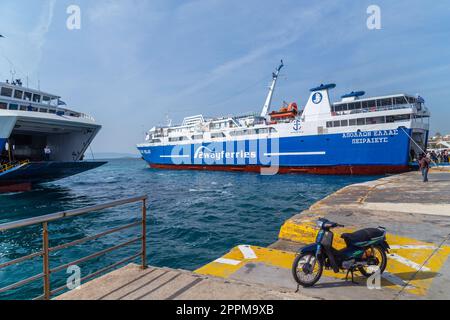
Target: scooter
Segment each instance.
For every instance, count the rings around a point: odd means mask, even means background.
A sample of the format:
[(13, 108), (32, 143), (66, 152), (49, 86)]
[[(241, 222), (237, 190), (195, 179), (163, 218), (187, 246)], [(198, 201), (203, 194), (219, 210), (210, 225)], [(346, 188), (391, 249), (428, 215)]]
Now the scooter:
[(354, 282), (354, 272), (359, 271), (363, 276), (368, 277), (372, 276), (376, 271), (381, 274), (385, 271), (387, 264), (387, 254), (390, 248), (386, 240), (386, 230), (382, 227), (365, 229), (349, 234), (342, 234), (341, 238), (345, 241), (346, 247), (341, 250), (333, 249), (333, 241), (334, 235), (331, 229), (344, 226), (330, 221), (326, 219), (322, 218), (316, 222), (320, 229), (315, 243), (302, 248), (294, 261), (292, 269), (293, 277), (300, 286), (307, 287), (312, 287), (318, 282), (322, 275), (324, 268), (331, 269), (337, 274), (342, 270), (347, 271), (346, 281), (351, 273), (353, 284)]

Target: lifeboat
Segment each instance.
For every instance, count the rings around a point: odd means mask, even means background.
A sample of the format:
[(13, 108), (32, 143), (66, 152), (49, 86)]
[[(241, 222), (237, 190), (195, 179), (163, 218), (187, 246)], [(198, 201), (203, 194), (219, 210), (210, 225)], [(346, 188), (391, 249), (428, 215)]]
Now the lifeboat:
[(296, 103), (291, 103), (286, 107), (281, 107), (279, 111), (275, 111), (269, 114), (272, 120), (288, 119), (292, 119), (296, 117), (298, 113), (298, 107)]

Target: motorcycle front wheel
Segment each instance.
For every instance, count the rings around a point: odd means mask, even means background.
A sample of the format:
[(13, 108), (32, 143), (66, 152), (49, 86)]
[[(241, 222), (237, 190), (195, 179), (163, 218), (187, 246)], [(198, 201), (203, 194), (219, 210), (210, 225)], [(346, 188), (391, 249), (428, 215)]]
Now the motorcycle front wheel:
[(321, 259), (317, 259), (315, 255), (311, 253), (306, 253), (304, 254), (298, 255), (294, 261), (292, 268), (293, 277), (298, 284), (304, 287), (312, 287), (321, 277), (323, 270), (323, 264)]
[(370, 248), (366, 251), (366, 255), (369, 255), (367, 259), (371, 259), (372, 260), (372, 264), (362, 267), (358, 267), (358, 268), (362, 275), (368, 278), (373, 275), (376, 271), (372, 271), (373, 267), (377, 267), (381, 274), (385, 271), (387, 264), (387, 256), (385, 250), (379, 246), (375, 246), (371, 248)]

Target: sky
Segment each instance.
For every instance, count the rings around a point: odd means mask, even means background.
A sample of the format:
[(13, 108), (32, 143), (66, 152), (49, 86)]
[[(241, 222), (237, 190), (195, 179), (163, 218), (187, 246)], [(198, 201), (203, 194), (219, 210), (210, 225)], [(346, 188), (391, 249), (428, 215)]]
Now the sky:
[[(306, 105), (310, 89), (322, 83), (337, 83), (330, 95), (335, 102), (343, 94), (362, 89), (370, 96), (398, 93), (421, 94), (432, 113), (432, 132), (450, 133), (450, 7), (446, 1), (372, 1), (234, 0), (205, 0), (183, 1), (161, 0), (0, 0), (0, 33), (6, 38), (0, 38), (0, 79), (11, 78), (11, 69), (17, 78), (28, 79), (29, 86), (59, 95), (75, 110), (91, 114), (103, 127), (92, 146), (94, 152), (136, 153), (135, 145), (143, 141), (145, 131), (156, 125), (166, 124), (168, 118), (179, 124), (184, 117), (200, 114), (207, 116), (221, 116), (260, 111), (265, 101), (272, 73), (283, 58), (285, 65), (273, 100), (273, 108), (277, 108), (285, 101)], [(367, 26), (367, 7), (377, 5), (381, 10), (381, 30), (370, 30)], [(81, 11), (81, 29), (67, 29), (67, 7), (77, 5)]]

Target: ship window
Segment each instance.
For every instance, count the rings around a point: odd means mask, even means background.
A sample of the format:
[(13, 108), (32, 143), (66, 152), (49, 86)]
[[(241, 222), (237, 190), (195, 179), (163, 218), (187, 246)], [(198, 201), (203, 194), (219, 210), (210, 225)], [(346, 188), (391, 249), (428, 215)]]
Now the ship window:
[(336, 107), (335, 105), (335, 110), (336, 112), (340, 112), (343, 111), (343, 105), (337, 105)]
[(23, 95), (23, 91), (19, 90), (15, 90), (14, 94), (14, 98), (18, 99), (22, 99)]
[(278, 131), (274, 128), (270, 128), (270, 133), (277, 133)]
[(54, 114), (56, 114), (56, 110), (52, 109), (49, 109), (49, 113)]
[(267, 128), (261, 128), (263, 129), (258, 129), (258, 134), (267, 134), (269, 133), (269, 129)]
[(48, 109), (45, 108), (41, 108), (40, 107), (39, 112), (44, 113), (48, 113)]
[(352, 126), (356, 125), (357, 124), (357, 120), (355, 119), (350, 119), (349, 121), (349, 125)]
[(16, 104), (10, 104), (9, 106), (9, 110), (18, 110), (18, 107), (20, 107)]
[(51, 99), (49, 99), (51, 98), (47, 96), (43, 96), (43, 99), (42, 99), (44, 103), (50, 104)]
[(245, 130), (242, 130), (238, 131), (234, 131), (229, 134), (233, 136), (238, 136), (245, 135), (246, 133), (246, 131)]
[(352, 110), (361, 109), (361, 102), (353, 102), (355, 103), (350, 103), (349, 106), (349, 110)]
[(326, 125), (327, 127), (328, 128), (332, 128), (333, 126), (333, 122), (329, 121), (329, 123), (328, 121)]
[(181, 141), (188, 140), (188, 138), (183, 136), (181, 137), (179, 137), (169, 138), (170, 143), (171, 142), (176, 142)]
[(33, 94), (33, 102), (37, 102), (39, 103), (41, 99), (41, 96), (37, 94)]
[(385, 123), (385, 117), (374, 117), (370, 118), (367, 118), (367, 124), (376, 124)]
[(7, 104), (2, 102), (0, 102), (0, 109), (5, 109), (6, 111), (7, 107)]
[(257, 134), (257, 131), (253, 129), (249, 129), (251, 130), (248, 130), (247, 129), (246, 134), (249, 135)]
[(13, 90), (11, 88), (3, 87), (2, 87), (0, 92), (1, 96), (10, 97), (12, 97)]
[(363, 101), (362, 104), (362, 108), (368, 110), (375, 109), (377, 107), (376, 102), (376, 100), (370, 100), (368, 101)]
[(394, 101), (395, 105), (399, 105), (406, 104), (407, 102), (406, 98), (404, 96), (402, 97), (398, 97), (394, 98)]
[(211, 138), (215, 139), (218, 138), (223, 138), (226, 136), (221, 132), (217, 133), (213, 133), (211, 134)]
[(368, 101), (363, 101), (361, 102), (362, 106), (362, 109), (369, 109), (368, 105)]
[(360, 118), (358, 119), (357, 120), (357, 125), (365, 125), (366, 123), (366, 119), (364, 118)]
[(344, 127), (344, 126), (348, 126), (348, 120), (342, 120), (341, 122), (341, 126)]
[(27, 110), (27, 106), (21, 105), (20, 108), (21, 111), (26, 111)]
[(334, 121), (333, 123), (333, 127), (340, 127), (340, 121)]
[(193, 135), (192, 138), (194, 140), (199, 140), (203, 139), (203, 134), (198, 134), (200, 135)]
[(32, 99), (32, 93), (28, 92), (25, 92), (24, 96), (24, 100), (31, 101)]
[(409, 97), (407, 98), (409, 103), (411, 104), (415, 104), (417, 100), (415, 99), (417, 98)]
[(382, 99), (381, 102), (381, 106), (391, 106), (392, 104), (392, 99), (390, 98), (386, 99)]
[(411, 116), (410, 114), (407, 114), (403, 115), (398, 115), (394, 116), (394, 122), (398, 122), (410, 120)]

